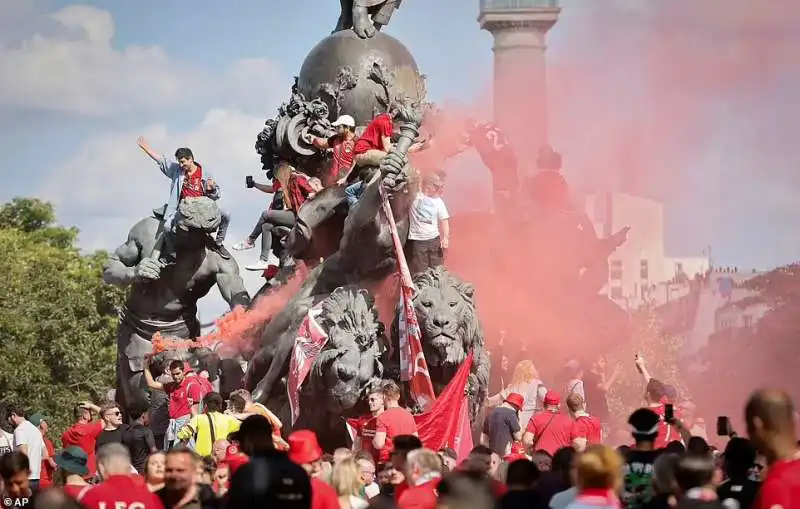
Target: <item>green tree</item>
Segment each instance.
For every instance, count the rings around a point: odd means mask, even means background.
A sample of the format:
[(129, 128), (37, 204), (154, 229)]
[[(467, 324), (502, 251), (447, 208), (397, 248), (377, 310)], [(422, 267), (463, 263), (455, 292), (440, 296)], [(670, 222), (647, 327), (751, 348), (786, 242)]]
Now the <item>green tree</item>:
[(635, 366), (635, 355), (639, 354), (644, 358), (650, 375), (676, 388), (680, 394), (685, 395), (686, 390), (682, 382), (679, 370), (682, 344), (680, 339), (665, 332), (658, 315), (651, 309), (645, 308), (634, 313), (632, 317), (632, 340), (617, 347), (608, 356), (608, 367), (609, 375), (615, 366), (619, 367), (619, 375), (616, 382), (609, 390), (609, 405), (611, 414), (617, 418), (617, 424), (622, 425), (632, 411), (644, 405), (645, 381)]
[(123, 293), (120, 289), (104, 284), (101, 277), (101, 268), (108, 255), (103, 251), (83, 255), (75, 245), (78, 229), (57, 226), (52, 205), (33, 198), (18, 198), (0, 207), (0, 271), (4, 276), (4, 287), (0, 295), (0, 401), (17, 402), (30, 411), (44, 412), (51, 419), (52, 437), (56, 436), (71, 423), (71, 409), (77, 401), (96, 398), (113, 385), (116, 353), (115, 332), (117, 307), (122, 303)]

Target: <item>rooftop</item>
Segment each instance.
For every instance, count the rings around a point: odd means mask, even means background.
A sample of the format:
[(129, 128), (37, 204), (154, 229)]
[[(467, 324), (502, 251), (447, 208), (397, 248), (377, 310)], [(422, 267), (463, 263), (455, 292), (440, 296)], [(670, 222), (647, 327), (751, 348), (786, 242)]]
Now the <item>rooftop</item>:
[(558, 0), (479, 0), (480, 10), (483, 11), (487, 10), (510, 9), (550, 8), (559, 8)]

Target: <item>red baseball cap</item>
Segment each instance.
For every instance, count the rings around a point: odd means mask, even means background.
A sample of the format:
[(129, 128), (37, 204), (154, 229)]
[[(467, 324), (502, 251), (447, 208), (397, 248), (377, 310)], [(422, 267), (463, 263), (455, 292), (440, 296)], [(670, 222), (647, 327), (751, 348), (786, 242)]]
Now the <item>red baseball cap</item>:
[(524, 397), (517, 393), (511, 393), (505, 398), (505, 402), (506, 402), (515, 407), (519, 410), (521, 409), (524, 403)]
[(318, 442), (316, 434), (310, 430), (298, 430), (288, 436), (289, 448), (288, 456), (290, 460), (295, 463), (300, 465), (312, 463), (320, 459), (323, 452)]
[(559, 405), (561, 400), (561, 396), (557, 391), (553, 390), (548, 390), (544, 398), (543, 404), (548, 406), (552, 406)]

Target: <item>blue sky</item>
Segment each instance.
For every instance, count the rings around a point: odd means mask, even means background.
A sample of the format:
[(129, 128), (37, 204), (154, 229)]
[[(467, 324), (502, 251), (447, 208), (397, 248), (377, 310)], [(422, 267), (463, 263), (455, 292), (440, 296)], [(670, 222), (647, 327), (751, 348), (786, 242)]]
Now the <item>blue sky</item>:
[[(124, 238), (127, 227), (166, 197), (167, 184), (135, 147), (136, 137), (143, 133), (157, 149), (171, 152), (177, 145), (192, 145), (200, 160), (213, 167), (226, 193), (223, 204), (234, 212), (233, 241), (244, 235), (265, 203), (265, 196), (242, 189), (245, 174), (261, 177), (253, 144), (260, 125), (288, 95), (288, 87), (308, 51), (333, 28), (339, 12), (338, 0), (192, 2), (185, 0), (89, 1), (78, 4), (63, 0), (3, 0), (0, 4), (0, 167), (2, 200), (19, 195), (37, 195), (55, 202), (62, 222), (79, 225), (84, 247), (113, 249)], [(711, 244), (719, 263), (761, 268), (800, 258), (800, 242), (794, 233), (799, 210), (794, 201), (800, 184), (793, 132), (798, 132), (800, 77), (789, 59), (798, 52), (797, 36), (781, 30), (799, 19), (789, 0), (773, 0), (786, 9), (772, 17), (757, 12), (757, 24), (713, 8), (701, 16), (688, 0), (657, 4), (627, 0), (565, 0), (561, 19), (549, 36), (548, 56), (554, 78), (551, 107), (552, 141), (564, 154), (565, 170), (577, 187), (614, 188), (607, 171), (593, 171), (599, 152), (591, 141), (614, 139), (614, 125), (635, 125), (651, 107), (653, 118), (663, 114), (667, 100), (687, 106), (696, 114), (681, 128), (647, 142), (635, 136), (623, 141), (650, 154), (639, 191), (667, 203), (668, 250), (677, 255), (692, 255)], [(405, 43), (428, 78), (429, 95), (436, 101), (484, 102), (492, 73), (492, 37), (477, 27), (478, 0), (406, 0), (387, 31)], [(451, 188), (454, 197), (486, 183), (489, 174), (472, 153), (455, 162)], [(756, 64), (763, 79), (710, 85), (690, 76), (705, 65), (730, 59), (734, 82)], [(675, 56), (694, 70), (664, 77), (656, 72), (676, 62), (653, 63)], [(741, 38), (744, 29), (779, 39), (765, 49)], [(478, 195), (472, 203), (459, 202), (456, 207), (480, 207), (484, 199)], [(568, 70), (580, 68), (580, 83), (570, 83)], [(669, 20), (668, 37), (656, 40), (664, 20)], [(596, 122), (600, 110), (614, 122)], [(249, 278), (251, 290), (259, 282)]]

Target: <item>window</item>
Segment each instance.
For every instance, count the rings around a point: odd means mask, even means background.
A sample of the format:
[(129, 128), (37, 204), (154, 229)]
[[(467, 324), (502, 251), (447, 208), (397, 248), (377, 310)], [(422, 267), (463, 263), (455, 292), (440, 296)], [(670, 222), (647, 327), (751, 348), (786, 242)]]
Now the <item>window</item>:
[(743, 318), (743, 327), (746, 328), (751, 328), (753, 324), (753, 317), (750, 315), (744, 315)]
[(648, 260), (644, 259), (640, 260), (640, 279), (645, 280), (649, 279), (649, 273)]
[(609, 279), (613, 281), (620, 281), (623, 279), (623, 275), (622, 260), (611, 260), (609, 263)]
[(680, 262), (676, 262), (678, 263), (675, 263), (675, 271), (676, 275), (684, 272), (683, 265), (684, 264)]
[(622, 300), (623, 296), (622, 287), (618, 286), (615, 286), (610, 288), (610, 296), (612, 300)]

